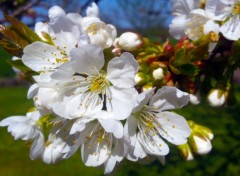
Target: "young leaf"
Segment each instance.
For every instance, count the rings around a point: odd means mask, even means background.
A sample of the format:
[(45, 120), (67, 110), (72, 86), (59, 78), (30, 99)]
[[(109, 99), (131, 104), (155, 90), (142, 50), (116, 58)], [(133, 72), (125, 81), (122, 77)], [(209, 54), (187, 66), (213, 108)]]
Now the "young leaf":
[(5, 27), (2, 25), (0, 25), (0, 46), (1, 46), (7, 51), (11, 54), (16, 56), (21, 57), (23, 52), (23, 48), (28, 45), (36, 41), (42, 41), (40, 37), (33, 31), (24, 24), (16, 19), (5, 14), (5, 18), (11, 23), (11, 26)]
[(29, 42), (29, 44), (34, 42), (37, 41), (42, 41), (40, 37), (33, 31), (23, 23), (16, 19), (16, 18), (9, 16), (5, 14), (4, 13), (4, 17), (7, 18), (5, 19), (11, 23), (11, 25), (10, 29), (14, 31), (25, 40)]

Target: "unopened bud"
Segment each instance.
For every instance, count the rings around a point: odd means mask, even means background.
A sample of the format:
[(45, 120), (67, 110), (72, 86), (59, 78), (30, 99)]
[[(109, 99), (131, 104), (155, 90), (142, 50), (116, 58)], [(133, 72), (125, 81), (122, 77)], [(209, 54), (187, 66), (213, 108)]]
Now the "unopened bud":
[(209, 139), (206, 137), (198, 133), (196, 133), (192, 134), (189, 138), (189, 143), (191, 146), (194, 152), (198, 154), (206, 154), (210, 152), (212, 148), (212, 145)]
[(135, 84), (139, 86), (143, 85), (147, 83), (148, 83), (148, 82), (150, 78), (148, 77), (150, 76), (141, 72), (138, 72), (135, 76)]
[(161, 68), (157, 68), (159, 69), (154, 70), (152, 73), (154, 79), (157, 80), (161, 80), (165, 77), (164, 72), (165, 71)]
[(143, 43), (141, 39), (137, 34), (130, 32), (126, 32), (124, 33), (118, 38), (116, 43), (119, 48), (129, 51), (133, 51), (135, 50)]
[(193, 154), (189, 145), (190, 144), (184, 143), (186, 144), (179, 145), (178, 148), (180, 152), (181, 157), (185, 160), (189, 160), (187, 161), (192, 160), (194, 159)]
[(147, 83), (149, 84), (145, 84), (142, 88), (142, 91), (146, 91), (153, 88), (151, 83)]
[(208, 128), (207, 127), (196, 124), (195, 124), (193, 128), (193, 130), (208, 138), (210, 140), (212, 140), (214, 137), (214, 135), (212, 131)]
[(207, 98), (210, 106), (215, 107), (219, 107), (223, 105), (226, 101), (226, 92), (222, 91), (224, 90), (216, 89), (214, 89), (209, 92), (211, 93), (209, 93)]
[(212, 130), (206, 127), (195, 123), (194, 121), (190, 120), (189, 119), (188, 123), (190, 127), (193, 132), (194, 133), (198, 133), (206, 137), (210, 140), (212, 140), (214, 137), (214, 135), (212, 131), (210, 131)]

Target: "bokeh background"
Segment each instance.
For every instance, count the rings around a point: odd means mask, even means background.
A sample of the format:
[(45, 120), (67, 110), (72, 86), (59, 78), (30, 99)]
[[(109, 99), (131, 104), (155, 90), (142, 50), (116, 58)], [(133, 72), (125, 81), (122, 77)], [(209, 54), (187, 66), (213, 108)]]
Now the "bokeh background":
[[(155, 161), (147, 165), (125, 161), (120, 164), (112, 175), (125, 176), (125, 175), (138, 176), (155, 176), (159, 175), (166, 176), (207, 176), (211, 175), (222, 176), (236, 176), (240, 175), (240, 85), (236, 81), (235, 90), (238, 103), (230, 107), (218, 108), (210, 108), (205, 101), (197, 106), (189, 105), (177, 112), (187, 118), (193, 120), (200, 124), (211, 128), (215, 136), (213, 143), (213, 149), (208, 155), (200, 156), (196, 156), (194, 161), (183, 161), (174, 146), (170, 145), (172, 151), (167, 155), (165, 166), (162, 166), (159, 162)], [(107, 23), (112, 24), (116, 26), (119, 34), (125, 31), (131, 31), (138, 32), (154, 41), (162, 43), (167, 39), (174, 41), (168, 34), (168, 25), (172, 19), (171, 15), (171, 7), (170, 0), (95, 0), (100, 9), (100, 18)], [(92, 168), (84, 166), (81, 160), (79, 151), (71, 158), (53, 165), (48, 165), (39, 160), (31, 161), (29, 157), (30, 144), (23, 141), (15, 141), (12, 136), (8, 133), (6, 128), (0, 128), (0, 176), (27, 176), (34, 175), (39, 176), (46, 175), (55, 176), (68, 175), (99, 176), (104, 174), (102, 168)], [(7, 62), (12, 57), (0, 47), (0, 120), (9, 116), (16, 115), (24, 115), (28, 109), (32, 107), (32, 101), (26, 99), (28, 84), (15, 75), (15, 73)], [(47, 9), (53, 5), (59, 5), (67, 12), (78, 12), (84, 15), (87, 6), (91, 4), (92, 0), (17, 0), (0, 0), (0, 5), (1, 11), (18, 18), (32, 28), (37, 21), (48, 21)], [(6, 23), (2, 15), (0, 15), (0, 23), (6, 25)]]

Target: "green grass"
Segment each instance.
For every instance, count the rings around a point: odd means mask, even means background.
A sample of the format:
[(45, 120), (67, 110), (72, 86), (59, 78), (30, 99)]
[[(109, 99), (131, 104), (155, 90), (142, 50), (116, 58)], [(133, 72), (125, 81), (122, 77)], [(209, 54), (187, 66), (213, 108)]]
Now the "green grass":
[[(122, 176), (128, 175), (135, 176), (141, 175), (142, 176), (170, 176), (207, 176), (212, 175), (221, 176), (238, 176), (240, 172), (240, 124), (240, 87), (236, 88), (238, 103), (236, 106), (227, 109), (225, 108), (214, 109), (209, 107), (205, 104), (198, 106), (193, 106), (191, 105), (178, 111), (181, 114), (187, 118), (194, 120), (200, 124), (205, 125), (211, 128), (215, 135), (213, 142), (213, 149), (210, 154), (203, 156), (197, 156), (194, 161), (190, 161), (186, 162), (181, 160), (173, 146), (171, 146), (172, 150), (166, 158), (166, 165), (162, 166), (158, 161), (154, 162), (149, 165), (145, 165), (124, 161), (115, 172), (115, 175)], [(29, 157), (29, 150), (30, 146), (23, 141), (14, 141), (13, 137), (7, 132), (6, 128), (0, 128), (0, 176), (28, 176), (32, 175), (36, 176), (49, 175), (54, 176), (69, 175), (96, 176), (103, 175), (102, 169), (86, 167), (81, 161), (80, 152), (78, 151), (74, 156), (67, 160), (54, 165), (47, 165), (39, 160), (31, 161)], [(24, 115), (27, 110), (32, 107), (32, 102), (26, 99), (27, 87), (7, 87), (5, 88), (0, 88), (0, 119), (13, 115)]]
[(5, 51), (1, 46), (0, 48), (0, 78), (3, 77), (13, 77), (15, 75), (14, 71), (13, 71), (11, 66), (7, 63), (7, 60), (11, 59), (12, 56)]

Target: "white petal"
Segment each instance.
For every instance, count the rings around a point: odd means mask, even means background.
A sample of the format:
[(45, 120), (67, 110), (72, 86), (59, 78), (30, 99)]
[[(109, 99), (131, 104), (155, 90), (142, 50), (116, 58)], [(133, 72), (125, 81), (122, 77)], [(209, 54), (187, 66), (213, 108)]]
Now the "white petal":
[(149, 134), (151, 133), (145, 133), (145, 131), (142, 131), (138, 133), (138, 139), (141, 144), (144, 148), (144, 149), (147, 153), (151, 155), (155, 155), (159, 156), (166, 155), (169, 153), (169, 148), (167, 144), (163, 141), (159, 135)]
[(176, 17), (174, 18), (169, 26), (169, 32), (173, 38), (174, 37), (175, 39), (179, 39), (178, 40), (184, 37), (185, 36), (186, 36), (185, 32), (184, 29), (185, 31), (185, 26), (187, 22), (187, 20), (185, 16), (178, 16), (180, 17)]
[(147, 156), (147, 154), (145, 150), (143, 148), (139, 141), (140, 140), (137, 140), (135, 146), (133, 154), (138, 158), (143, 158)]
[(58, 161), (63, 159), (63, 153), (61, 151), (64, 145), (64, 141), (60, 138), (58, 138), (53, 141), (51, 141), (51, 143), (47, 146), (46, 146), (42, 156), (42, 160), (46, 163), (48, 164), (52, 163), (56, 163)]
[(191, 133), (191, 130), (186, 120), (181, 116), (171, 112), (162, 112), (157, 115), (158, 117), (157, 122), (158, 120), (159, 125), (156, 125), (155, 127), (161, 135), (163, 137), (169, 141), (170, 142), (176, 145), (180, 145), (186, 143), (187, 141), (187, 139)]
[(90, 141), (86, 143), (84, 143), (81, 147), (81, 153), (82, 159), (86, 166), (98, 166), (103, 164), (109, 157), (108, 153), (109, 151), (107, 145), (107, 143), (102, 143), (104, 142), (98, 143), (98, 139), (94, 137), (95, 138), (90, 139)]
[(115, 158), (111, 156), (104, 164), (104, 174), (108, 174), (112, 172), (116, 164), (116, 162)]
[(235, 41), (239, 39), (240, 37), (240, 22), (239, 24), (240, 20), (236, 17), (233, 17), (231, 18), (221, 26), (220, 31), (223, 35), (226, 38), (230, 40), (234, 40)]
[(136, 60), (131, 53), (123, 53), (120, 57), (116, 57), (109, 61), (108, 65), (107, 72), (108, 73), (107, 78), (114, 86), (122, 88), (130, 88), (134, 86), (135, 84), (135, 76), (139, 68), (138, 62)]
[(90, 117), (94, 115), (99, 112), (102, 108), (103, 104), (101, 98), (96, 94), (92, 94), (91, 92), (89, 93), (85, 93), (77, 95), (74, 97), (67, 103), (66, 108), (67, 113), (73, 118), (88, 117)]
[(131, 113), (133, 108), (134, 108), (134, 104), (136, 100), (137, 92), (135, 89), (136, 88), (124, 89), (119, 89), (112, 86), (108, 88), (106, 93), (107, 99), (106, 97), (107, 103), (106, 101), (107, 111), (113, 113), (116, 120), (122, 120), (127, 118)]
[(23, 123), (29, 119), (30, 118), (26, 118), (26, 116), (13, 116), (6, 118), (1, 121), (0, 124), (1, 127), (8, 126), (14, 123), (20, 122), (24, 122)]
[(99, 10), (97, 4), (93, 2), (91, 5), (91, 6), (88, 7), (86, 11), (86, 15), (89, 16), (98, 17), (99, 15)]
[(195, 151), (198, 154), (206, 154), (210, 152), (212, 148), (212, 145), (209, 139), (203, 136), (200, 137), (193, 135), (193, 139), (195, 143), (196, 148)]
[(124, 127), (124, 138), (126, 142), (130, 145), (134, 146), (136, 142), (137, 138), (136, 139), (137, 131), (137, 126), (138, 124), (136, 118), (133, 116), (129, 116), (131, 117), (128, 117), (127, 121)]
[(147, 104), (154, 93), (154, 89), (151, 89), (147, 90), (138, 95), (137, 98), (136, 104), (134, 110), (133, 108), (133, 112), (136, 112), (141, 111), (142, 108), (146, 105), (147, 105)]
[(34, 30), (39, 36), (42, 40), (46, 41), (46, 39), (43, 35), (42, 32), (48, 33), (51, 37), (52, 35), (53, 37), (54, 33), (47, 23), (39, 22), (38, 21), (35, 25)]
[(204, 34), (207, 34), (211, 32), (214, 32), (218, 34), (219, 32), (220, 27), (219, 24), (218, 24), (211, 20), (208, 20), (204, 26)]
[(33, 160), (38, 158), (41, 157), (42, 153), (44, 152), (45, 142), (43, 134), (39, 133), (39, 134), (34, 140), (30, 150), (30, 158)]
[(72, 65), (76, 72), (81, 73), (85, 73), (90, 75), (92, 74), (94, 75), (103, 67), (104, 63), (104, 58), (102, 49), (100, 47), (93, 45), (84, 45), (84, 46), (77, 48), (73, 49), (70, 54), (71, 57), (73, 61), (72, 60)]
[(190, 11), (194, 9), (195, 5), (193, 0), (172, 0), (172, 9), (173, 15), (180, 16), (188, 16), (190, 12)]
[(226, 5), (221, 2), (222, 1), (216, 2), (216, 0), (208, 0), (205, 7), (205, 10), (209, 16), (210, 18), (211, 16), (214, 20), (221, 21), (225, 20), (227, 16), (226, 17), (226, 13), (224, 9), (226, 8)]
[(31, 85), (29, 89), (28, 88), (27, 98), (30, 99), (34, 97), (34, 95), (35, 97), (38, 91), (39, 86), (38, 85), (36, 82), (35, 84)]
[(59, 95), (57, 90), (50, 88), (40, 88), (38, 92), (38, 100), (40, 101), (42, 105), (50, 109), (51, 109), (54, 103), (58, 102), (61, 98)]
[(108, 119), (104, 120), (102, 119), (98, 119), (99, 123), (101, 124), (105, 131), (109, 133), (113, 133), (113, 135), (117, 138), (122, 138), (123, 136), (123, 126), (121, 122), (117, 120), (113, 119)]
[(54, 46), (41, 42), (35, 42), (25, 47), (23, 51), (24, 55), (23, 53), (22, 59), (23, 63), (30, 68), (35, 71), (41, 71), (48, 70), (56, 68), (60, 65), (61, 65), (61, 62), (59, 62), (58, 64), (57, 59), (60, 59), (64, 56), (60, 53), (62, 52), (59, 50)]
[(160, 109), (161, 111), (175, 109), (180, 108), (186, 105), (189, 101), (189, 94), (185, 92), (183, 92), (178, 89), (174, 87), (168, 87), (166, 86), (158, 90), (156, 94), (151, 97), (149, 105)]
[(33, 76), (34, 81), (37, 82), (38, 86), (41, 87), (54, 87), (57, 83), (57, 81), (52, 79), (51, 76), (53, 72), (42, 72), (38, 75)]
[(67, 15), (66, 15), (69, 20), (74, 23), (80, 26), (81, 24), (81, 20), (82, 18), (80, 14), (78, 13), (67, 13)]
[(79, 36), (79, 27), (73, 22), (68, 18), (67, 17), (65, 12), (61, 7), (57, 6), (54, 6), (49, 9), (49, 20), (50, 18), (49, 26), (53, 29), (55, 33), (59, 33), (64, 31), (65, 32), (72, 32), (77, 36)]
[(93, 119), (88, 118), (84, 118), (82, 119), (78, 119), (73, 125), (71, 129), (69, 134), (75, 134), (76, 132), (80, 132), (84, 130), (87, 123), (93, 120)]
[(77, 43), (78, 45), (78, 39), (79, 41), (80, 34), (76, 34), (75, 32), (75, 34), (71, 32), (64, 32), (60, 31), (62, 32), (57, 33), (53, 41), (56, 47), (63, 52), (68, 56), (70, 52), (71, 49), (76, 47)]
[(67, 79), (71, 77), (73, 74), (74, 76), (75, 71), (72, 67), (71, 63), (69, 62), (62, 64), (58, 69), (58, 70), (51, 75), (51, 77), (52, 79), (61, 80)]

